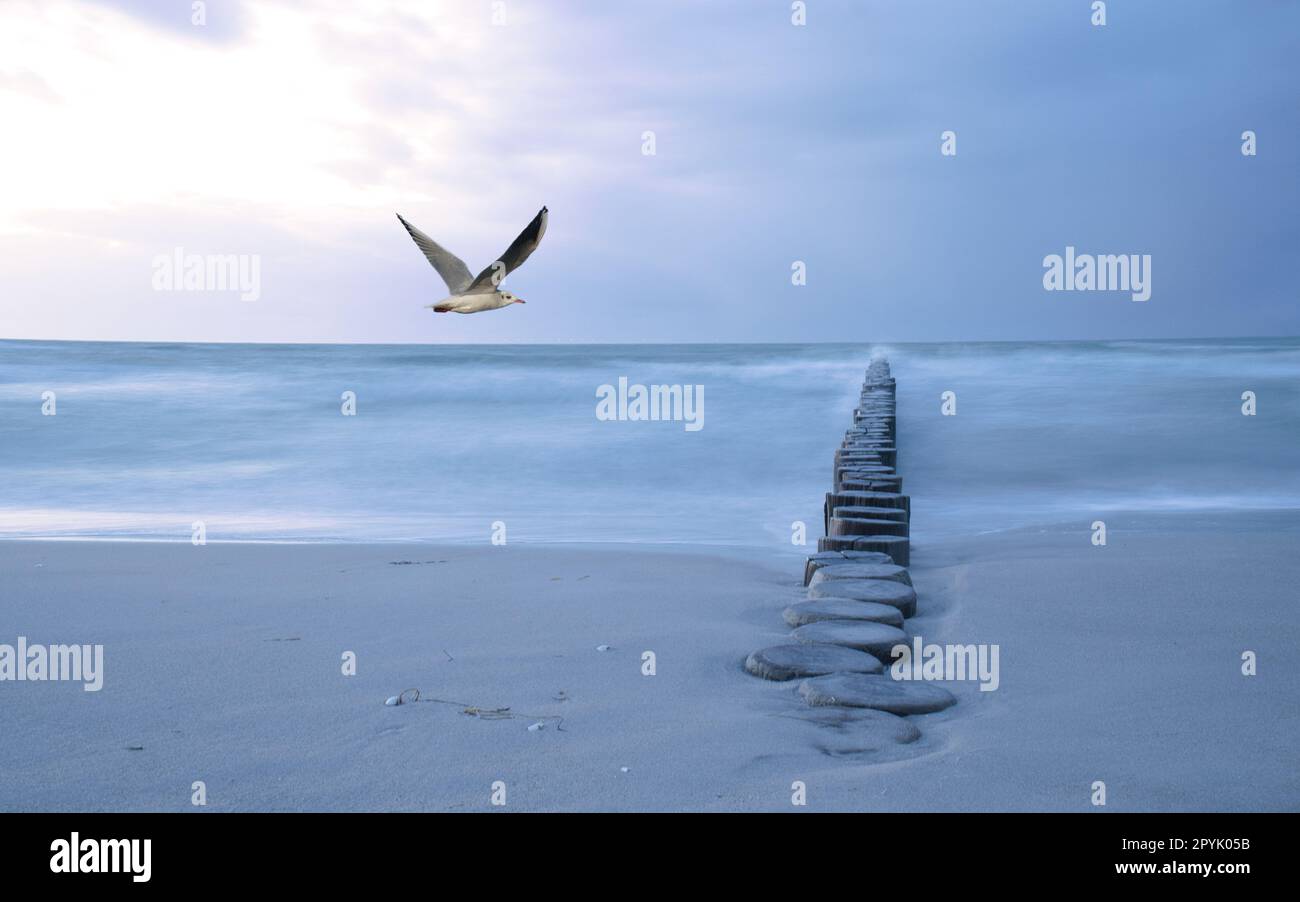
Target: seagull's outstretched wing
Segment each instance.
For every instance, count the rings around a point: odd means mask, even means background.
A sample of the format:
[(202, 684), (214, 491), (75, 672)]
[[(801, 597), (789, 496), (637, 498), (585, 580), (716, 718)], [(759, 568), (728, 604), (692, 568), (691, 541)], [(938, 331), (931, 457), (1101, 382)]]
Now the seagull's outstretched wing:
[(546, 230), (548, 211), (544, 206), (531, 222), (519, 235), (496, 261), (483, 270), (473, 281), (468, 291), (492, 290), (511, 272), (520, 267), (539, 245)]
[(442, 278), (453, 295), (463, 293), (470, 285), (472, 278), (467, 266), (462, 260), (439, 245), (432, 239), (404, 219), (401, 215), (397, 214), (399, 220), (428, 260)]

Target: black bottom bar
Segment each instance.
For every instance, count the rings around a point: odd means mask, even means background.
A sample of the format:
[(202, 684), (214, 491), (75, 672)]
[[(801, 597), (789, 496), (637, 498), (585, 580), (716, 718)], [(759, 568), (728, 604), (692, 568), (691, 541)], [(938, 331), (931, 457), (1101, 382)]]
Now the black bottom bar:
[[(825, 879), (822, 863), (829, 861), (849, 880), (856, 862), (868, 867), (877, 892), (893, 873), (899, 894), (918, 888), (1113, 885), (1183, 889), (1193, 885), (1229, 892), (1254, 879), (1288, 879), (1295, 865), (1291, 842), (1298, 823), (1292, 814), (1226, 814), (1142, 815), (1099, 811), (1083, 814), (821, 814), (819, 823), (719, 823), (780, 815), (504, 815), (505, 810), (480, 814), (41, 814), (0, 816), (0, 862), (7, 889), (34, 882), (83, 888), (138, 885), (127, 866), (124, 873), (53, 873), (51, 846), (61, 840), (149, 839), (149, 885), (173, 888), (277, 886), (339, 888), (351, 885), (407, 884), (473, 890), (479, 880), (497, 890), (515, 880), (548, 892), (561, 888), (620, 886), (632, 875), (688, 876), (702, 866), (732, 885), (766, 882), (779, 875), (784, 880), (800, 880), (799, 835), (808, 840), (806, 880)], [(793, 807), (790, 814), (816, 814)]]

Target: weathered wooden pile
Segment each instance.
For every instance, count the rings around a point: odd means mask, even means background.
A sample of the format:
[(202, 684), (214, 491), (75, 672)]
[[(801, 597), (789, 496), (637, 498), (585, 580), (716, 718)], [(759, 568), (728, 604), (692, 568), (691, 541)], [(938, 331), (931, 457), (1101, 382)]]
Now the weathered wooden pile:
[(798, 692), (809, 705), (874, 709), (900, 715), (919, 714), (942, 710), (956, 701), (946, 689), (924, 682), (898, 681), (885, 672), (897, 646), (907, 646), (906, 619), (916, 615), (917, 599), (909, 572), (910, 504), (897, 471), (895, 382), (885, 359), (874, 359), (869, 366), (852, 424), (835, 456), (832, 488), (824, 502), (825, 537), (818, 540), (818, 552), (807, 559), (804, 576), (808, 599), (787, 606), (783, 617), (793, 629), (792, 642), (756, 651), (745, 661), (748, 672), (770, 680), (803, 679)]

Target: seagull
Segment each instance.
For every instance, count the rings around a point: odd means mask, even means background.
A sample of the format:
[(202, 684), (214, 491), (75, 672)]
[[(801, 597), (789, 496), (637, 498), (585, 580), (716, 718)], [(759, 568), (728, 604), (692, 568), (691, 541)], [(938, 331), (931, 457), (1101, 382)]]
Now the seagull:
[(548, 212), (544, 206), (500, 257), (473, 278), (464, 262), (441, 246), (397, 213), (397, 217), (427, 259), (447, 285), (451, 295), (436, 303), (426, 306), (438, 313), (452, 312), (466, 314), (501, 308), (515, 303), (524, 304), (523, 299), (497, 287), (510, 272), (520, 267), (539, 245), (546, 229)]

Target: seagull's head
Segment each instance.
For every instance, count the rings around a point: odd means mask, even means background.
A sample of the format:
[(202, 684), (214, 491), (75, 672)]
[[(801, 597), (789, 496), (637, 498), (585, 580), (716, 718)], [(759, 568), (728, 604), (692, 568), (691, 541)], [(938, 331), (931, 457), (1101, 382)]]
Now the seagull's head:
[(523, 299), (518, 297), (509, 292), (503, 291), (498, 291), (498, 294), (502, 301), (502, 306), (517, 303), (522, 304), (527, 302)]

